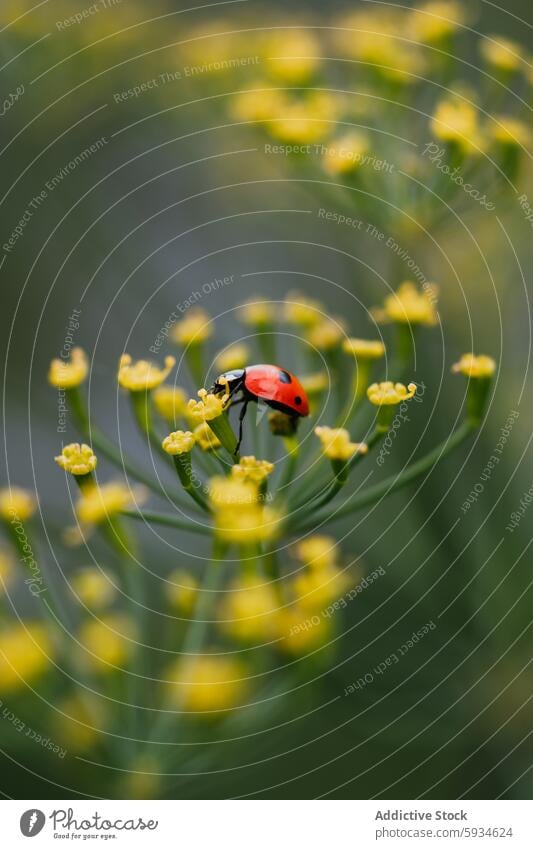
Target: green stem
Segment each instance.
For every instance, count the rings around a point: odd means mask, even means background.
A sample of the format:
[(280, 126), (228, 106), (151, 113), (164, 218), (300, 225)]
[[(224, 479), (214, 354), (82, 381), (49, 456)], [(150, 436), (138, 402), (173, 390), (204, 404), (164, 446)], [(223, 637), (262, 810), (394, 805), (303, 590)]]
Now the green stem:
[(278, 485), (278, 492), (282, 493), (284, 489), (288, 489), (294, 477), (298, 463), (300, 451), (299, 450), (299, 444), (295, 436), (291, 436), (289, 437), (283, 437), (283, 442), (287, 452), (287, 456), (284, 469)]
[(318, 524), (337, 519), (370, 505), (384, 497), (407, 485), (415, 479), (431, 469), (434, 465), (445, 457), (470, 435), (475, 428), (471, 422), (465, 420), (452, 435), (441, 443), (424, 457), (410, 466), (402, 473), (390, 477), (370, 488), (338, 509), (314, 516), (312, 521), (300, 526), (296, 529), (298, 533), (315, 528)]
[(133, 519), (175, 528), (193, 533), (208, 535), (212, 533), (212, 526), (195, 523), (180, 519), (170, 515), (147, 511), (139, 512), (135, 511), (125, 510), (120, 514)]
[(205, 512), (209, 513), (210, 509), (207, 503), (201, 494), (197, 490), (192, 475), (192, 469), (190, 457), (190, 452), (181, 454), (173, 455), (174, 464), (181, 483), (184, 489), (187, 493)]
[(234, 453), (237, 445), (237, 439), (231, 427), (227, 413), (226, 412), (207, 422), (210, 428), (217, 437), (235, 465), (240, 459), (239, 453)]

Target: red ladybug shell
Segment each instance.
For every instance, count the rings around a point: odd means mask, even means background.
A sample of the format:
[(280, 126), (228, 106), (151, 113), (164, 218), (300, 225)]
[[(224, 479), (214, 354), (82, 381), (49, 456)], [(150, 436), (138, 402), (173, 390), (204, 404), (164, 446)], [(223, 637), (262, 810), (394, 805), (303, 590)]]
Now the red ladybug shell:
[(305, 391), (297, 378), (285, 369), (272, 365), (262, 364), (245, 367), (244, 387), (253, 395), (263, 399), (272, 406), (284, 412), (306, 417), (309, 413), (309, 405)]

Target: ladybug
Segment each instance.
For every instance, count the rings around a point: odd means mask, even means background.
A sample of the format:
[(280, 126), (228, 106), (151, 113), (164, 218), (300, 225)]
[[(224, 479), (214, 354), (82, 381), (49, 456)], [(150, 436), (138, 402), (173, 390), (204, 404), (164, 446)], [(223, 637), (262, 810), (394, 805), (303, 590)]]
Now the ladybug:
[[(239, 437), (235, 452), (238, 453), (242, 439), (243, 421), (247, 411), (248, 404), (252, 401), (262, 401), (272, 408), (290, 416), (296, 423), (300, 417), (306, 417), (309, 413), (309, 404), (305, 391), (297, 378), (286, 370), (272, 364), (259, 364), (248, 366), (242, 369), (233, 369), (222, 374), (218, 377), (210, 391), (214, 394), (230, 393), (230, 406), (241, 403), (243, 404), (239, 417)], [(233, 397), (240, 393), (240, 398)]]

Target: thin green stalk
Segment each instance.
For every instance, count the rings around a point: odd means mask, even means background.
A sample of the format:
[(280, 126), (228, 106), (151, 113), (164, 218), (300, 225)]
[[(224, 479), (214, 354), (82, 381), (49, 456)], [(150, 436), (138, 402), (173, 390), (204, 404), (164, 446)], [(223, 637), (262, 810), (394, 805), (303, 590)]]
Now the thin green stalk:
[(278, 492), (282, 493), (284, 489), (288, 489), (294, 477), (298, 464), (300, 453), (298, 441), (294, 435), (289, 437), (283, 437), (283, 443), (287, 452), (287, 456), (284, 468), (278, 484)]
[(123, 510), (120, 514), (133, 519), (175, 528), (193, 533), (205, 535), (210, 535), (213, 529), (211, 525), (205, 525), (198, 523), (193, 523), (183, 519), (179, 519), (171, 515), (157, 513), (157, 512), (146, 511), (140, 512), (128, 510)]
[(189, 452), (180, 454), (173, 455), (174, 463), (178, 477), (184, 489), (191, 498), (201, 507), (204, 512), (209, 513), (210, 509), (205, 499), (198, 491), (193, 478), (191, 461)]
[(294, 529), (299, 533), (312, 529), (319, 524), (341, 518), (373, 503), (407, 485), (415, 479), (431, 469), (438, 462), (443, 459), (472, 433), (475, 427), (471, 422), (465, 420), (452, 435), (441, 443), (424, 457), (410, 466), (403, 472), (397, 475), (392, 475), (380, 483), (368, 489), (360, 495), (350, 500), (344, 505), (336, 510), (326, 511), (313, 517), (312, 522), (307, 522)]

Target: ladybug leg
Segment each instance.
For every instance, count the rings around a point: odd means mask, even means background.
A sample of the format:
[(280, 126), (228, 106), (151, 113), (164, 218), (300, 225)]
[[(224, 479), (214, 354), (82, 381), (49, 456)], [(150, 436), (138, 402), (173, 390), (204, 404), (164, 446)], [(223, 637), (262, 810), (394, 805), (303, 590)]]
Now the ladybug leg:
[(248, 403), (250, 402), (250, 398), (242, 398), (243, 404), (239, 416), (239, 432), (238, 441), (234, 452), (235, 456), (239, 451), (243, 436), (243, 421), (245, 417), (247, 411)]

